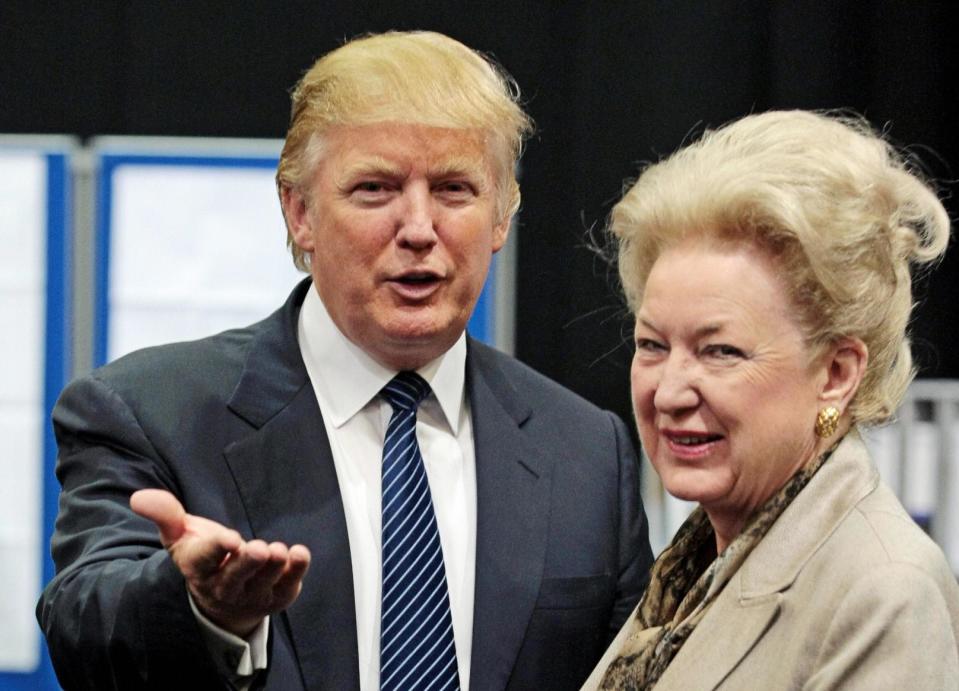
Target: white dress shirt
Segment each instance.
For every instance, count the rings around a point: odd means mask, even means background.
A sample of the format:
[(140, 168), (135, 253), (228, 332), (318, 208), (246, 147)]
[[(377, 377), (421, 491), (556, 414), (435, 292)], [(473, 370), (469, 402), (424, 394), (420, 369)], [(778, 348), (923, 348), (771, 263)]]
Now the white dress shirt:
[[(314, 288), (309, 289), (299, 314), (298, 335), (300, 350), (317, 399), (330, 444), (346, 520), (352, 564), (361, 691), (376, 691), (379, 687), (379, 645), (381, 602), (381, 472), (383, 443), (392, 408), (379, 392), (397, 373), (380, 365), (343, 335), (332, 320)], [(421, 403), (417, 417), (417, 435), (431, 491), (445, 562), (461, 688), (468, 689), (471, 652), (475, 571), (476, 522), (476, 487), (474, 442), (468, 403), (465, 396), (466, 335), (461, 336), (448, 352), (417, 371), (431, 385), (432, 393)], [(252, 646), (214, 626), (195, 609), (217, 661), (235, 660), (239, 663), (223, 671), (242, 687), (242, 677), (266, 666), (266, 623), (248, 641)]]

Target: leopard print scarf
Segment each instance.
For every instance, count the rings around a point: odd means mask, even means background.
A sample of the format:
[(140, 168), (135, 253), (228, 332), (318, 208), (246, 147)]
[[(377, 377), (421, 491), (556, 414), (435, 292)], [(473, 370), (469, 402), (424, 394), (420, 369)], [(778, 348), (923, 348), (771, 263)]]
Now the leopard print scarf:
[(712, 603), (771, 526), (815, 474), (831, 453), (832, 449), (800, 470), (754, 514), (742, 532), (717, 557), (714, 532), (702, 507), (697, 507), (680, 528), (672, 542), (662, 553), (652, 567), (651, 580), (633, 619), (625, 624), (634, 630), (624, 642), (617, 656), (607, 669), (600, 686), (603, 690), (626, 691), (644, 691), (652, 689), (684, 643), (707, 612)]

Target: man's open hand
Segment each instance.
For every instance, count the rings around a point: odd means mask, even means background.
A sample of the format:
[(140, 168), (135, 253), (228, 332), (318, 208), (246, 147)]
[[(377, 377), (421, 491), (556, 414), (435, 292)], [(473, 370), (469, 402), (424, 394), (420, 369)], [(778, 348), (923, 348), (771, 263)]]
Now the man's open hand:
[(304, 545), (287, 546), (279, 541), (268, 544), (262, 540), (244, 541), (237, 532), (213, 521), (186, 513), (182, 505), (173, 494), (164, 490), (147, 489), (134, 492), (129, 503), (134, 512), (156, 523), (159, 529), (161, 541), (184, 576), (195, 604), (204, 615), (220, 627), (244, 638), (267, 616), (288, 607), (297, 597), (310, 561), (310, 553)]

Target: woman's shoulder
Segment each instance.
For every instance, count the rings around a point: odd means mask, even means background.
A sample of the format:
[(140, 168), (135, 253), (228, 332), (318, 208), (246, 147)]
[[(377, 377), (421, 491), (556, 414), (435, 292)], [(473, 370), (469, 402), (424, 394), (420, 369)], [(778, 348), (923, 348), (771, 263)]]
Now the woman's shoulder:
[[(813, 677), (822, 688), (899, 688), (909, 685), (914, 689), (953, 688), (959, 677), (957, 646), (959, 639), (959, 585), (941, 549), (916, 525), (888, 487), (880, 482), (837, 520), (804, 562), (792, 583), (781, 592), (782, 614), (779, 624), (764, 639), (766, 654), (780, 660), (794, 658), (794, 674), (806, 684)], [(818, 508), (828, 513), (828, 506)]]
[(936, 593), (936, 600), (945, 603), (952, 629), (959, 635), (959, 587), (954, 573), (940, 547), (915, 523), (889, 488), (880, 481), (875, 488), (857, 501), (808, 558), (787, 596), (823, 607), (834, 612), (856, 592), (888, 603), (928, 602), (931, 593)]
[(959, 598), (959, 591), (955, 575), (942, 550), (913, 520), (888, 486), (880, 482), (874, 491), (863, 498), (838, 529), (836, 539), (848, 545), (847, 550), (868, 552), (871, 556), (866, 561), (874, 568), (881, 568), (883, 564), (912, 567), (943, 584)]

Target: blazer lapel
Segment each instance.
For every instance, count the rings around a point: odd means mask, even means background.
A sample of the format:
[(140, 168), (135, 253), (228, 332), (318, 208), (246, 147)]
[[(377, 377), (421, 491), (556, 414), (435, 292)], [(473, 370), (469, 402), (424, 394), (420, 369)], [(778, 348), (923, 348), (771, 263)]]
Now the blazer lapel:
[(728, 596), (741, 590), (738, 574), (726, 586), (727, 592), (713, 603), (711, 610), (696, 628), (656, 685), (665, 689), (716, 689), (743, 659), (774, 623), (780, 610), (782, 594), (775, 593), (749, 600), (742, 600), (738, 595)]
[(300, 356), (296, 338), (296, 319), (303, 296), (311, 284), (307, 281), (299, 286), (285, 307), (264, 327), (252, 345), (243, 376), (232, 397), (229, 407), (255, 429), (248, 435), (223, 450), (256, 537), (306, 545), (311, 551), (311, 566), (305, 578), (301, 594), (294, 604), (275, 619), (275, 625), (287, 627), (304, 685), (308, 688), (357, 689), (359, 685), (356, 627), (351, 560), (345, 518), (330, 447), (315, 396)]
[(547, 540), (551, 469), (523, 434), (522, 426), (532, 413), (484, 347), (470, 340), (467, 364), (467, 386), (473, 420), (477, 484), (477, 525), (476, 574), (470, 686), (474, 691), (505, 688), (524, 638), (524, 634), (536, 600), (543, 572)]

